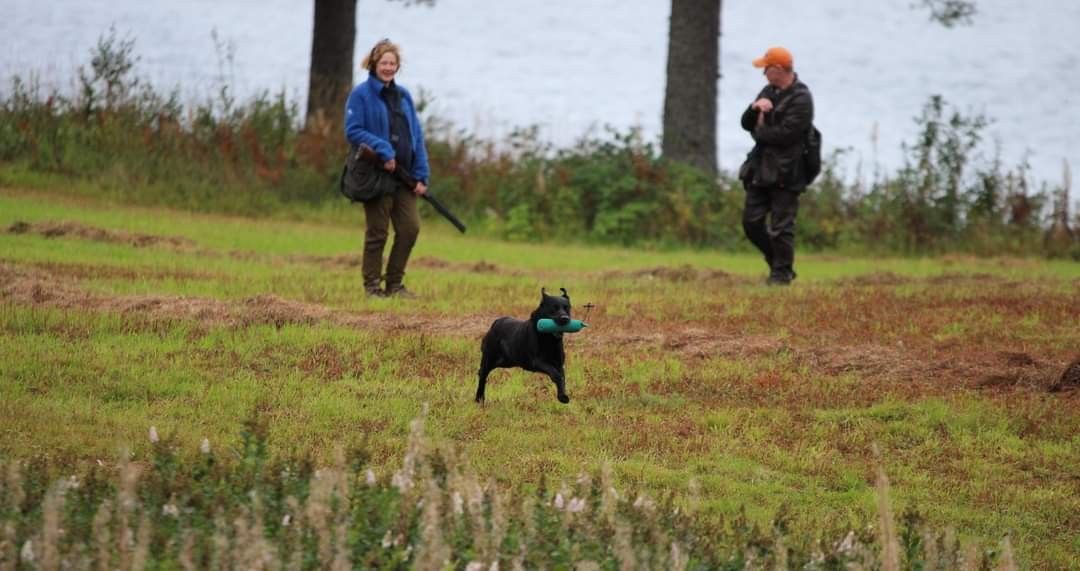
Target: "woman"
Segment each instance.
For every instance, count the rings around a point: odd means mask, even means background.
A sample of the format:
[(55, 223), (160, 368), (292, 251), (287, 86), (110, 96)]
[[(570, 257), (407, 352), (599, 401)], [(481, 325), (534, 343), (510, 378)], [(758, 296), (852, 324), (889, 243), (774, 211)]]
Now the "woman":
[[(392, 296), (411, 298), (415, 296), (404, 287), (403, 280), (407, 262), (418, 235), (420, 222), (416, 198), (426, 193), (429, 176), (429, 168), (422, 130), (410, 92), (394, 82), (401, 65), (400, 48), (386, 38), (378, 42), (362, 61), (369, 77), (353, 89), (347, 101), (344, 127), (347, 140), (352, 146), (366, 145), (376, 152), (385, 170), (390, 172), (401, 169), (410, 174), (419, 182), (410, 190), (401, 185), (396, 190), (364, 203), (366, 228), (362, 268), (365, 291), (369, 296), (384, 297)], [(395, 234), (385, 274), (385, 289), (381, 288), (382, 274), (382, 256), (391, 223)]]

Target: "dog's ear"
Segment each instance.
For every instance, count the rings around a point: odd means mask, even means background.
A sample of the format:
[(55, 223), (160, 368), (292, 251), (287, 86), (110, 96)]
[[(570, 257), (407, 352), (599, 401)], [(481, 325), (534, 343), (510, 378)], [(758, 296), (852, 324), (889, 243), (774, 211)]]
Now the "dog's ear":
[(541, 297), (542, 299), (546, 297), (547, 297), (546, 290), (545, 286), (544, 288), (543, 286), (541, 289)]
[(560, 288), (560, 289), (562, 293), (562, 297), (569, 299), (569, 297), (566, 289), (564, 288)]

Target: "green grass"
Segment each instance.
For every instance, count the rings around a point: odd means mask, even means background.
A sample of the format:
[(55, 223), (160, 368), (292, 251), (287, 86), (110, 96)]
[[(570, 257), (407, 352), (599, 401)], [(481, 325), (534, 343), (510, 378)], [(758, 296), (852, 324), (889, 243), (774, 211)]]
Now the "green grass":
[[(458, 235), (438, 220), (426, 220), (406, 282), (423, 297), (416, 301), (366, 300), (359, 289), (359, 270), (339, 257), (359, 255), (363, 223), (359, 209), (292, 220), (239, 218), (130, 207), (59, 194), (1, 189), (0, 224), (70, 221), (98, 229), (185, 239), (184, 246), (148, 246), (32, 233), (0, 233), (0, 458), (44, 458), (67, 467), (114, 460), (124, 447), (139, 461), (150, 455), (149, 426), (175, 439), (182, 457), (195, 460), (203, 437), (222, 450), (239, 449), (242, 422), (254, 412), (268, 424), (269, 455), (282, 461), (309, 456), (330, 463), (337, 447), (364, 446), (381, 475), (400, 464), (412, 420), (427, 406), (427, 432), (457, 450), (478, 474), (508, 488), (569, 481), (610, 463), (619, 486), (686, 497), (697, 486), (703, 512), (731, 517), (744, 507), (752, 521), (766, 522), (785, 505), (799, 527), (859, 527), (875, 520), (873, 444), (880, 446), (897, 508), (916, 507), (932, 526), (994, 541), (1009, 533), (1024, 565), (1057, 569), (1074, 565), (1080, 526), (1080, 423), (1073, 396), (1044, 392), (1080, 345), (1075, 308), (1080, 306), (1080, 264), (1063, 262), (989, 258), (851, 259), (834, 255), (799, 255), (799, 279), (792, 289), (764, 288), (761, 261), (749, 254), (685, 250), (642, 251), (564, 244), (513, 244)], [(567, 338), (569, 407), (558, 404), (549, 380), (518, 370), (493, 372), (483, 408), (472, 402), (482, 329), (498, 315), (525, 316), (535, 305), (540, 286), (569, 289), (579, 318), (587, 301), (597, 305), (584, 332)], [(266, 294), (320, 313), (316, 317), (266, 305)], [(1008, 361), (1011, 353), (1024, 353), (1032, 363)], [(1009, 382), (987, 385), (981, 381), (996, 374)], [(34, 299), (27, 283), (45, 293)]]

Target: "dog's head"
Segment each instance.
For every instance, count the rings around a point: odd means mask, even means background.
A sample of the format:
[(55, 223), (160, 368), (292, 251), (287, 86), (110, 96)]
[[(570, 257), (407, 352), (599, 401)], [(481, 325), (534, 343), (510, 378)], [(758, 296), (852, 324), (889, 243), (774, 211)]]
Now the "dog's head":
[(542, 287), (540, 304), (530, 317), (534, 321), (545, 318), (553, 319), (556, 324), (561, 326), (566, 325), (571, 321), (571, 306), (570, 299), (565, 288), (560, 288), (562, 296), (553, 296), (546, 294), (546, 290)]

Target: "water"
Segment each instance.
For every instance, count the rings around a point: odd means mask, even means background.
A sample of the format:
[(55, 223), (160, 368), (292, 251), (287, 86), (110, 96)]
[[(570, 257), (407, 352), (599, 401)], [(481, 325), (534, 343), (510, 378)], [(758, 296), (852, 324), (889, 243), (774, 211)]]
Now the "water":
[[(850, 148), (846, 168), (868, 175), (876, 167), (889, 171), (902, 164), (901, 142), (915, 140), (915, 118), (930, 94), (940, 94), (966, 111), (981, 112), (995, 120), (987, 133), (1008, 166), (1028, 156), (1035, 178), (1060, 183), (1064, 159), (1080, 169), (1080, 100), (1080, 42), (1069, 39), (1080, 24), (1080, 2), (1069, 0), (979, 0), (975, 26), (948, 30), (929, 22), (925, 11), (912, 9), (913, 0), (838, 0), (753, 2), (749, 0), (724, 1), (722, 24), (719, 136), (721, 167), (735, 169), (751, 143), (738, 124), (739, 115), (764, 80), (748, 62), (770, 45), (783, 44), (795, 54), (797, 71), (815, 93), (817, 120), (829, 148)], [(378, 38), (392, 37), (405, 51), (401, 83), (434, 99), (432, 111), (483, 137), (500, 138), (517, 126), (538, 125), (543, 137), (558, 145), (569, 145), (593, 128), (639, 126), (650, 141), (659, 138), (664, 88), (669, 0), (438, 0), (432, 9), (383, 0), (360, 0), (358, 7), (357, 61)], [(163, 88), (178, 86), (185, 101), (205, 99), (226, 80), (242, 98), (264, 89), (283, 91), (304, 105), (313, 10), (311, 0), (48, 0), (4, 0), (0, 22), (0, 78), (36, 71), (46, 83), (70, 90), (76, 67), (87, 62), (87, 52), (110, 24), (136, 40), (140, 74)], [(210, 36), (216, 29), (219, 45)]]

